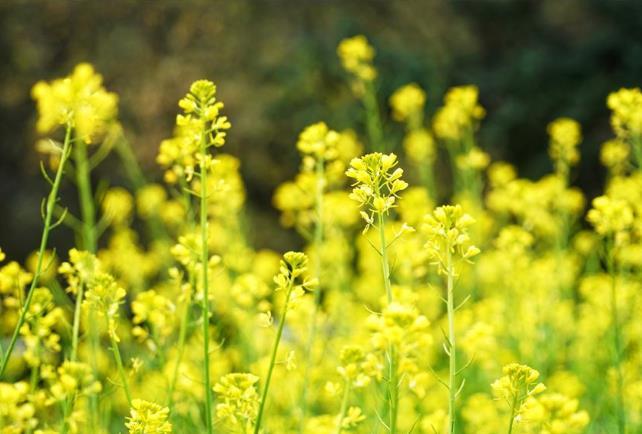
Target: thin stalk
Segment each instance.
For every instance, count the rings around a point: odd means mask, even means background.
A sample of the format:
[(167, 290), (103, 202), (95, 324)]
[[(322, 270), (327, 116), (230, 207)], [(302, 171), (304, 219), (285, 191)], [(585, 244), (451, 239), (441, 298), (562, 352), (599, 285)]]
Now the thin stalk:
[[(207, 434), (213, 434), (211, 386), (209, 356), (209, 288), (208, 273), (209, 251), (208, 241), (207, 188), (207, 169), (204, 165), (204, 161), (199, 165), (200, 181), (200, 207), (201, 251), (202, 282), (203, 290), (202, 310), (203, 344), (203, 355), (204, 359), (203, 363), (205, 396), (205, 405)], [(204, 130), (201, 134), (200, 145), (200, 153), (205, 161), (207, 145), (207, 138)]]
[(508, 434), (512, 434), (513, 430), (514, 421), (515, 417), (515, 413), (517, 404), (517, 395), (515, 395), (513, 401), (511, 408), (511, 415), (509, 425)]
[(46, 249), (50, 230), (51, 230), (52, 219), (64, 169), (66, 163), (70, 153), (71, 135), (72, 128), (67, 125), (61, 158), (52, 187), (46, 202), (45, 220), (41, 240), (35, 272), (30, 287), (8, 347), (4, 353), (0, 367), (0, 379), (5, 371), (14, 348), (20, 331), (24, 323), (33, 298), (34, 290), (37, 286), (41, 276), (44, 253)]
[(78, 344), (79, 336), (79, 331), (81, 319), (81, 308), (83, 300), (84, 292), (84, 283), (81, 283), (76, 299), (76, 303), (74, 311), (74, 315), (72, 333), (72, 347), (70, 357), (70, 361), (76, 361), (77, 355)]
[(337, 422), (336, 430), (336, 434), (341, 434), (342, 430), (342, 425), (345, 414), (347, 410), (348, 400), (351, 388), (350, 386), (351, 384), (348, 379), (346, 382), (343, 396), (339, 416)]
[(76, 181), (78, 189), (82, 220), (82, 245), (84, 249), (95, 254), (97, 245), (95, 227), (95, 209), (90, 180), (90, 168), (87, 155), (87, 148), (86, 143), (82, 140), (76, 140), (74, 148), (74, 158), (76, 165), (75, 169), (76, 175)]
[[(387, 356), (389, 367), (388, 394), (390, 402), (389, 405), (389, 411), (390, 433), (395, 434), (397, 430), (398, 405), (399, 395), (397, 374), (397, 358), (396, 349), (393, 345), (389, 346), (386, 356)], [(387, 299), (389, 305), (393, 302), (393, 297), (390, 276), (390, 270), (384, 226), (384, 216), (382, 212), (378, 212), (378, 224), (380, 243), (380, 248), (382, 272)]]
[(265, 407), (267, 395), (269, 388), (274, 367), (276, 363), (276, 358), (278, 349), (282, 334), (289, 305), (290, 297), (293, 287), (293, 280), (291, 279), (288, 284), (284, 307), (282, 312), (273, 347), (268, 371), (264, 388), (262, 394), (257, 418), (254, 430), (254, 434), (259, 434), (263, 415)]
[(449, 419), (450, 433), (455, 434), (455, 404), (457, 389), (455, 382), (457, 369), (456, 366), (456, 343), (454, 317), (455, 313), (454, 306), (454, 271), (452, 257), (452, 251), (448, 249), (446, 268), (447, 266), (447, 309), (449, 332), (449, 385)]
[[(117, 367), (118, 372), (123, 386), (128, 403), (131, 408), (132, 405), (132, 400), (126, 373), (125, 372), (121, 356), (118, 345), (115, 338), (112, 333), (108, 331), (109, 336), (112, 350)], [(105, 316), (107, 317), (107, 312), (105, 312)], [(109, 331), (109, 324), (107, 324), (108, 328)], [(107, 323), (109, 321), (107, 318)]]
[(378, 213), (378, 224), (380, 243), (380, 247), (382, 271), (384, 283), (388, 304), (390, 304), (393, 300), (392, 290), (391, 286), (389, 262), (387, 252), (387, 247), (384, 228), (384, 218), (383, 213)]
[[(185, 301), (184, 309), (181, 321), (179, 332), (178, 352), (176, 364), (172, 376), (168, 392), (168, 400), (167, 407), (171, 409), (173, 402), (173, 396), (178, 377), (178, 373), (184, 352), (187, 328), (191, 303), (191, 287), (187, 298)], [(192, 281), (191, 276), (189, 281)]]
[[(315, 175), (316, 173), (315, 208), (316, 222), (313, 241), (315, 249), (314, 261), (315, 277), (320, 281), (322, 264), (321, 263), (321, 250), (324, 237), (323, 214), (323, 200), (325, 184), (324, 167), (324, 160), (320, 158), (316, 163)], [(313, 310), (310, 321), (308, 340), (305, 349), (305, 354), (303, 383), (299, 401), (301, 406), (301, 420), (299, 428), (299, 433), (303, 433), (307, 409), (307, 391), (309, 382), (310, 364), (311, 359), (317, 332), (317, 319), (321, 298), (321, 291), (319, 287), (315, 292)]]
[(371, 146), (374, 151), (385, 152), (385, 145), (383, 142), (383, 131), (381, 119), (374, 86), (370, 81), (364, 85), (366, 89), (363, 98), (363, 102), (366, 114), (366, 126)]
[(618, 429), (618, 434), (625, 434), (627, 429), (626, 415), (624, 409), (624, 399), (623, 395), (624, 383), (621, 365), (621, 355), (622, 349), (620, 324), (618, 310), (618, 301), (617, 297), (618, 293), (617, 287), (618, 271), (615, 264), (614, 243), (612, 238), (607, 241), (607, 271), (611, 278), (611, 311), (613, 327), (614, 362), (616, 373), (616, 409)]

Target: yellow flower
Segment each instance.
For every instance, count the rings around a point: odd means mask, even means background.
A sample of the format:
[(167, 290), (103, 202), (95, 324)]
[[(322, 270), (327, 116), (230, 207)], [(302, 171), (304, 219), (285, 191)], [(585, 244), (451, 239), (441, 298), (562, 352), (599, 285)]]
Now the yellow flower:
[(426, 94), (415, 82), (404, 86), (396, 90), (390, 98), (389, 102), (392, 109), (393, 118), (399, 122), (410, 121), (416, 119), (420, 122), (426, 100)]
[(428, 240), (426, 244), (430, 257), (434, 260), (440, 273), (447, 273), (448, 256), (454, 254), (464, 260), (468, 260), (480, 252), (478, 248), (471, 244), (468, 229), (475, 221), (472, 217), (464, 212), (460, 205), (445, 205), (435, 209), (432, 214), (427, 214), (424, 219), (424, 225), (422, 229), (426, 233)]
[(491, 386), (495, 396), (504, 400), (513, 408), (517, 411), (527, 397), (543, 392), (546, 388), (542, 383), (537, 383), (539, 376), (539, 372), (525, 365), (513, 363), (503, 367), (503, 376), (496, 380)]
[(407, 188), (408, 184), (401, 179), (403, 169), (394, 167), (398, 164), (396, 154), (371, 153), (360, 158), (356, 158), (351, 161), (350, 168), (345, 172), (348, 177), (355, 179), (354, 187), (350, 197), (359, 203), (360, 207), (366, 209), (360, 213), (367, 223), (364, 233), (371, 225), (375, 224), (374, 215), (387, 213), (390, 209), (394, 207), (399, 193)]
[(433, 128), (436, 135), (442, 139), (456, 141), (463, 139), (467, 134), (471, 134), (477, 128), (477, 122), (484, 117), (485, 111), (482, 106), (478, 104), (478, 90), (476, 86), (469, 85), (454, 87), (449, 90), (444, 98), (444, 106), (438, 110), (433, 120)]
[(160, 146), (156, 162), (166, 169), (165, 178), (166, 182), (173, 183), (177, 181), (179, 177), (185, 177), (189, 182), (195, 172), (195, 166), (201, 165), (208, 170), (214, 164), (210, 155), (201, 155), (201, 141), (205, 139), (205, 147), (221, 147), (225, 144), (226, 130), (232, 127), (226, 116), (219, 115), (224, 103), (216, 100), (216, 86), (209, 80), (198, 80), (192, 84), (186, 96), (179, 101), (179, 106), (184, 110), (184, 114), (179, 114), (176, 119), (176, 127), (174, 137), (163, 141)]
[(119, 187), (115, 187), (110, 189), (106, 192), (102, 202), (103, 216), (116, 225), (125, 224), (130, 217), (133, 209), (133, 199), (130, 193), (126, 189)]
[(630, 146), (624, 141), (616, 139), (606, 141), (602, 146), (600, 153), (600, 160), (602, 164), (608, 168), (613, 175), (622, 175), (627, 168), (630, 156)]
[(99, 136), (105, 133), (108, 125), (117, 115), (117, 105), (118, 99), (116, 95), (105, 90), (102, 85), (102, 76), (96, 73), (92, 65), (85, 63), (78, 64), (70, 76), (47, 83), (42, 81), (35, 84), (32, 90), (32, 96), (37, 102), (39, 116), (37, 124), (38, 131), (42, 133), (48, 133), (60, 126), (68, 125), (72, 127), (78, 137), (88, 143), (92, 142)]
[(558, 173), (563, 173), (567, 171), (569, 167), (576, 165), (580, 159), (580, 155), (577, 148), (582, 139), (580, 124), (575, 120), (568, 118), (559, 118), (549, 124), (547, 130), (550, 137), (549, 152), (550, 157), (554, 162)]
[(433, 162), (436, 156), (435, 142), (433, 137), (428, 130), (422, 128), (411, 130), (404, 138), (403, 144), (406, 155), (411, 162), (417, 165), (428, 164)]
[(626, 139), (632, 136), (640, 136), (642, 133), (642, 91), (638, 88), (633, 88), (629, 89), (623, 88), (608, 95), (607, 102), (608, 108), (612, 110), (611, 120), (611, 124), (618, 137)]
[(147, 401), (135, 398), (132, 402), (132, 407), (127, 421), (125, 425), (128, 429), (129, 434), (168, 434), (172, 433), (172, 424), (168, 421), (169, 415), (169, 408)]
[(375, 79), (377, 74), (372, 62), (375, 54), (374, 48), (370, 46), (365, 36), (358, 35), (353, 37), (342, 40), (338, 46), (337, 53), (341, 61), (344, 68), (358, 79), (364, 81), (371, 81)]
[(634, 219), (633, 212), (628, 203), (621, 199), (614, 199), (607, 196), (600, 196), (594, 199), (592, 203), (593, 207), (587, 214), (587, 220), (594, 226), (597, 233), (604, 236), (621, 233), (629, 229), (633, 223)]
[(315, 160), (319, 160), (328, 161), (337, 158), (338, 154), (337, 145), (341, 136), (336, 131), (330, 130), (324, 122), (318, 122), (307, 127), (301, 132), (297, 143), (297, 147), (300, 152), (305, 155), (309, 155), (313, 156)]
[(217, 417), (231, 424), (245, 427), (247, 423), (253, 424), (257, 416), (259, 404), (259, 396), (256, 387), (259, 378), (253, 374), (247, 373), (233, 373), (222, 376), (213, 389), (219, 396), (219, 402), (216, 406), (216, 413)]
[(102, 389), (101, 384), (94, 378), (91, 367), (87, 363), (67, 361), (57, 368), (57, 375), (51, 387), (51, 392), (56, 400), (61, 401), (72, 397), (76, 394), (87, 395), (93, 395), (99, 393)]

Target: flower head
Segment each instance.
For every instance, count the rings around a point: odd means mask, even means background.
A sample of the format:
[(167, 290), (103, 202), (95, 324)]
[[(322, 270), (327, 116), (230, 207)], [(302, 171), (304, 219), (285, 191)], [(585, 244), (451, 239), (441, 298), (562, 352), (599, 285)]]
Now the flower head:
[(232, 373), (222, 376), (218, 383), (214, 386), (214, 390), (219, 396), (219, 402), (216, 406), (216, 413), (217, 417), (234, 425), (240, 425), (244, 426), (248, 422), (252, 424), (256, 419), (260, 400), (256, 387), (259, 378), (253, 374), (247, 373)]
[(478, 90), (476, 86), (469, 85), (454, 87), (449, 90), (444, 98), (444, 106), (438, 110), (433, 120), (433, 126), (435, 133), (439, 138), (452, 141), (461, 140), (466, 134), (470, 134), (477, 126), (477, 122), (485, 116), (485, 110), (478, 102)]
[(125, 424), (128, 429), (129, 434), (168, 434), (172, 433), (172, 424), (168, 421), (169, 415), (169, 408), (147, 401), (139, 399), (133, 399), (129, 418)]
[(420, 120), (422, 115), (426, 100), (426, 94), (415, 82), (404, 86), (396, 90), (390, 98), (389, 102), (393, 112), (393, 118), (398, 121), (403, 122), (417, 119)]
[(117, 94), (107, 92), (102, 85), (102, 76), (94, 71), (93, 66), (87, 63), (81, 63), (75, 67), (71, 75), (61, 79), (57, 79), (49, 83), (42, 81), (35, 84), (32, 90), (32, 95), (37, 103), (39, 115), (37, 126), (38, 131), (42, 133), (48, 133), (60, 126), (68, 125), (74, 129), (77, 136), (88, 143), (92, 143), (96, 137), (105, 133), (109, 122), (117, 116)]
[(375, 223), (374, 218), (375, 214), (384, 214), (394, 207), (399, 193), (407, 188), (408, 184), (401, 179), (403, 169), (394, 167), (398, 164), (396, 154), (371, 153), (359, 158), (353, 159), (350, 164), (350, 168), (345, 172), (348, 177), (355, 179), (354, 187), (350, 197), (358, 203), (363, 210), (361, 214), (367, 224), (365, 230)]
[(580, 157), (577, 147), (582, 139), (580, 124), (575, 120), (568, 118), (559, 118), (549, 124), (547, 130), (550, 137), (549, 154), (551, 158), (554, 162), (558, 173), (569, 170), (568, 168), (577, 164)]
[(160, 146), (157, 161), (162, 167), (166, 169), (165, 180), (171, 183), (176, 182), (179, 177), (186, 177), (189, 181), (195, 172), (195, 168), (198, 164), (209, 169), (213, 164), (210, 154), (202, 155), (200, 146), (204, 143), (206, 149), (212, 146), (221, 147), (225, 144), (226, 130), (232, 127), (226, 116), (221, 116), (220, 111), (224, 104), (216, 99), (216, 86), (209, 80), (198, 80), (192, 84), (186, 96), (179, 101), (179, 106), (184, 110), (184, 114), (179, 114), (176, 119), (176, 127), (174, 137), (163, 141)]
[(354, 75), (358, 80), (365, 81), (373, 81), (377, 74), (372, 62), (375, 54), (375, 50), (368, 42), (364, 35), (358, 35), (353, 37), (342, 40), (337, 48), (337, 53), (345, 70)]
[(439, 272), (445, 273), (449, 255), (455, 254), (462, 259), (468, 260), (480, 252), (478, 248), (471, 244), (468, 228), (476, 221), (471, 216), (465, 213), (460, 205), (446, 205), (436, 208), (432, 214), (425, 215), (423, 229), (427, 236), (428, 240), (426, 244), (429, 254), (438, 266)]

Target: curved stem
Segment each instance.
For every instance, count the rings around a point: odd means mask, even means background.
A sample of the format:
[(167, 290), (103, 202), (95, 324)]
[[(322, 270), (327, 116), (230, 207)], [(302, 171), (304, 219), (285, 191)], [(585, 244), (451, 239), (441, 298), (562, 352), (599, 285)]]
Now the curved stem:
[(74, 312), (73, 326), (72, 331), (72, 346), (70, 358), (70, 361), (76, 361), (77, 355), (78, 344), (79, 336), (79, 331), (81, 319), (81, 308), (84, 295), (84, 283), (81, 283), (77, 296), (76, 301)]
[(95, 213), (95, 209), (90, 180), (90, 168), (87, 156), (87, 148), (86, 143), (82, 140), (76, 140), (74, 148), (74, 158), (76, 165), (75, 169), (76, 175), (76, 181), (78, 189), (82, 220), (82, 245), (84, 249), (92, 253), (96, 252)]
[(610, 305), (613, 325), (614, 365), (616, 373), (616, 409), (618, 429), (619, 434), (626, 434), (626, 415), (624, 409), (624, 398), (623, 396), (624, 382), (621, 364), (621, 355), (622, 351), (620, 323), (618, 309), (618, 291), (617, 287), (618, 279), (618, 271), (615, 262), (614, 242), (612, 239), (607, 240), (607, 271), (611, 278), (611, 289)]
[(289, 305), (290, 296), (293, 288), (293, 282), (291, 278), (288, 284), (284, 307), (282, 312), (273, 347), (268, 371), (264, 388), (262, 394), (257, 418), (254, 430), (254, 434), (259, 434), (268, 391), (276, 360), (277, 353), (282, 334)]
[(71, 135), (71, 128), (68, 124), (66, 131), (61, 158), (51, 190), (47, 199), (44, 225), (41, 240), (35, 272), (26, 298), (8, 347), (4, 353), (0, 367), (0, 378), (2, 378), (16, 343), (20, 330), (24, 323), (33, 298), (34, 290), (38, 284), (41, 276), (43, 259), (44, 253), (46, 249), (49, 235), (51, 229), (52, 219), (64, 169), (70, 153)]
[[(316, 179), (315, 208), (316, 222), (314, 236), (315, 257), (314, 260), (315, 276), (320, 282), (321, 278), (321, 251), (324, 237), (323, 214), (323, 200), (325, 184), (324, 167), (324, 160), (320, 158), (316, 163)], [(317, 288), (315, 292), (313, 310), (310, 321), (308, 340), (306, 344), (305, 351), (304, 372), (302, 390), (300, 395), (301, 415), (301, 419), (299, 429), (299, 433), (303, 433), (307, 409), (307, 391), (309, 383), (310, 365), (311, 360), (317, 333), (317, 319), (321, 298), (321, 289)]]
[(446, 267), (447, 267), (447, 309), (449, 332), (449, 385), (449, 419), (450, 433), (455, 434), (455, 404), (457, 389), (455, 382), (457, 369), (456, 366), (456, 342), (454, 320), (455, 311), (454, 308), (454, 271), (452, 257), (452, 253), (449, 247), (448, 251)]
[(513, 401), (511, 408), (511, 415), (509, 425), (508, 434), (512, 434), (515, 416), (516, 409), (517, 403), (517, 395), (515, 395)]
[[(132, 400), (126, 373), (123, 364), (119, 348), (113, 333), (109, 331), (109, 319), (107, 319), (108, 325), (107, 323), (108, 330), (111, 346), (113, 352), (117, 367), (118, 372), (122, 383), (129, 406), (130, 408), (132, 405)], [(105, 312), (105, 317), (107, 318), (107, 312)]]
[[(178, 377), (178, 373), (184, 352), (187, 328), (191, 303), (191, 289), (192, 285), (190, 285), (190, 289), (185, 304), (180, 326), (179, 333), (178, 352), (176, 364), (172, 376), (168, 392), (168, 402), (167, 407), (171, 409), (173, 402), (173, 396)], [(193, 283), (192, 280), (190, 272), (190, 282)]]
[[(395, 434), (397, 430), (398, 405), (399, 399), (397, 364), (397, 350), (394, 345), (389, 345), (386, 355), (388, 361), (389, 374), (388, 383), (389, 413), (390, 433)], [(385, 222), (383, 212), (377, 214), (378, 220), (377, 224), (379, 232), (382, 273), (388, 304), (389, 305), (393, 302), (393, 298), (390, 275), (390, 270), (384, 226)]]
[(210, 376), (209, 351), (209, 292), (208, 265), (209, 261), (208, 228), (207, 201), (208, 194), (207, 187), (207, 167), (205, 167), (205, 160), (207, 144), (207, 138), (204, 130), (201, 134), (200, 147), (200, 152), (203, 160), (199, 166), (200, 180), (200, 222), (202, 283), (203, 291), (202, 309), (203, 355), (204, 359), (203, 363), (205, 396), (205, 405), (207, 434), (213, 434), (212, 409), (211, 384)]
[(347, 410), (348, 400), (351, 387), (350, 388), (351, 384), (349, 380), (346, 380), (345, 388), (342, 400), (339, 416), (337, 421), (336, 434), (341, 434), (343, 428), (342, 426), (344, 417)]
[(384, 152), (385, 150), (385, 145), (383, 142), (383, 129), (374, 85), (371, 81), (364, 84), (366, 89), (363, 98), (363, 102), (366, 114), (366, 124), (368, 135), (373, 151)]

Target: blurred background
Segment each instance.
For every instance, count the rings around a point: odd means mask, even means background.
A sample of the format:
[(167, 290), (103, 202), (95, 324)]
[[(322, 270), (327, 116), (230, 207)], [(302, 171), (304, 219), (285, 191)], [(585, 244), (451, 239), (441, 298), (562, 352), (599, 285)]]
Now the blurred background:
[[(476, 84), (480, 89), (480, 98), (488, 113), (479, 133), (479, 142), (494, 158), (514, 162), (522, 176), (537, 178), (552, 170), (547, 155), (546, 124), (558, 116), (571, 116), (583, 126), (582, 162), (572, 181), (592, 197), (598, 193), (604, 177), (598, 161), (599, 145), (611, 135), (605, 100), (609, 92), (625, 86), (638, 86), (642, 80), (642, 2), (593, 0), (383, 1), (311, 1), (124, 1), (0, 1), (0, 203), (0, 245), (10, 257), (20, 260), (37, 247), (42, 227), (38, 208), (49, 187), (39, 174), (34, 125), (37, 114), (29, 93), (34, 82), (67, 75), (78, 62), (89, 61), (104, 76), (106, 88), (120, 95), (120, 120), (149, 179), (160, 180), (161, 173), (154, 161), (160, 140), (171, 136), (178, 102), (193, 80), (204, 77), (216, 82), (233, 125), (225, 151), (241, 158), (243, 174), (248, 191), (248, 214), (254, 246), (283, 250), (297, 246), (298, 236), (280, 227), (271, 199), (275, 186), (295, 175), (300, 160), (294, 145), (299, 131), (309, 123), (324, 120), (337, 130), (352, 126), (363, 136), (362, 109), (352, 95), (335, 53), (337, 43), (343, 38), (363, 32), (377, 49), (380, 103), (385, 113), (388, 96), (399, 86), (414, 80), (428, 92), (428, 113), (433, 113), (447, 88), (456, 84)], [(113, 155), (95, 171), (95, 178), (107, 178), (112, 186), (126, 184), (117, 159)], [(53, 244), (63, 248), (70, 237), (68, 229), (55, 230)], [(74, 209), (75, 193), (69, 185), (61, 193)], [(400, 126), (389, 125), (389, 135), (401, 134)]]

